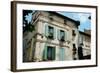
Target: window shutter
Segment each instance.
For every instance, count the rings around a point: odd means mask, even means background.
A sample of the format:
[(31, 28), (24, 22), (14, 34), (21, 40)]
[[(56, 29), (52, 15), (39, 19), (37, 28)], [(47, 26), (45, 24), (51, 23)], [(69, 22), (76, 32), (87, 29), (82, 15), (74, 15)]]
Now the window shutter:
[(54, 39), (56, 39), (56, 28), (54, 28), (54, 33), (53, 31)]
[(48, 36), (48, 25), (49, 24), (45, 23), (45, 36)]
[(43, 54), (43, 60), (47, 60), (47, 46), (45, 42), (45, 44)]
[(57, 56), (55, 54), (56, 48), (53, 48), (52, 51), (52, 59), (55, 60), (55, 56)]
[(65, 31), (65, 41), (67, 41), (67, 31)]
[(58, 28), (57, 33), (57, 39), (60, 40), (60, 30)]
[(65, 49), (64, 48), (60, 48), (60, 60), (62, 60), (63, 61), (65, 57)]

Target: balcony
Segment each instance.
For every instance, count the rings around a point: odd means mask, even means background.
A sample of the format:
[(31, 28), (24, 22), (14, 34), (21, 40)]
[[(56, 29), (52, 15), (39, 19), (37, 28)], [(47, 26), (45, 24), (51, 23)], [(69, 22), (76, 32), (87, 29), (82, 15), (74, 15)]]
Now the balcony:
[(60, 39), (61, 42), (65, 42), (65, 39), (63, 35)]
[(50, 39), (55, 39), (53, 37), (53, 33), (49, 33), (49, 35), (47, 37)]

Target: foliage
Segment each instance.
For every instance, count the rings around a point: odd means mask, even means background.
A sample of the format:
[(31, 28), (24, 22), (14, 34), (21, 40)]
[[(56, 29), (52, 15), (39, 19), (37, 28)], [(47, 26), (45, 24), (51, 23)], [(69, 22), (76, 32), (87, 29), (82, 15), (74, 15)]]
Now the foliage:
[(23, 10), (23, 32), (28, 31), (28, 32), (32, 32), (34, 29), (34, 27), (31, 23), (30, 21), (29, 24), (27, 19), (26, 21), (26, 17), (28, 14), (34, 12), (31, 10)]

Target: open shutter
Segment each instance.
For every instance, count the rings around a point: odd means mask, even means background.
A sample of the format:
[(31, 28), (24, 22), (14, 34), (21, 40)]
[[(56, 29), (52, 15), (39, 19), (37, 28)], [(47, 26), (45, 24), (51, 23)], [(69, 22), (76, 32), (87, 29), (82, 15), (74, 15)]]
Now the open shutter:
[(53, 31), (54, 39), (56, 39), (56, 28), (54, 28), (54, 33)]
[(60, 30), (58, 28), (57, 33), (57, 39), (60, 40)]
[(53, 48), (52, 51), (52, 60), (55, 60), (55, 54), (56, 48)]
[(49, 24), (45, 23), (45, 36), (48, 36), (48, 25)]
[(47, 47), (46, 42), (44, 47), (43, 54), (43, 60), (47, 60)]

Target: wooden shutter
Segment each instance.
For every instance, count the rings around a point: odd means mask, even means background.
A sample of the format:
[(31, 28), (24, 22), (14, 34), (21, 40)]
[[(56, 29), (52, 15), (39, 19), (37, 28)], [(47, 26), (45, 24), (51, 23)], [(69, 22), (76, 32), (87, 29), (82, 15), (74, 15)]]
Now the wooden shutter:
[(45, 36), (48, 36), (48, 25), (49, 24), (45, 23)]
[(56, 39), (56, 28), (54, 28), (54, 33), (53, 31), (54, 39)]
[(54, 48), (52, 48), (52, 60), (56, 60), (55, 59), (56, 54), (55, 56), (56, 49)]
[(44, 47), (43, 54), (43, 60), (47, 60), (47, 47), (46, 42)]
[(57, 39), (60, 40), (60, 31), (61, 30), (57, 29)]
[(63, 61), (65, 57), (65, 49), (64, 48), (60, 48), (60, 60), (62, 60)]

